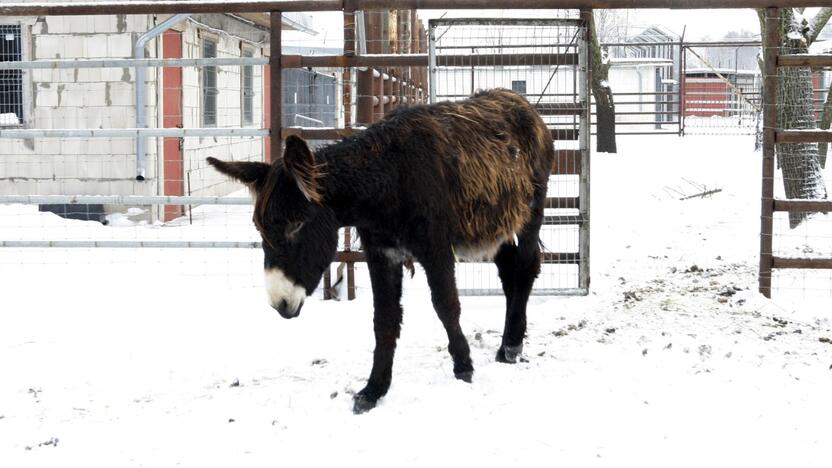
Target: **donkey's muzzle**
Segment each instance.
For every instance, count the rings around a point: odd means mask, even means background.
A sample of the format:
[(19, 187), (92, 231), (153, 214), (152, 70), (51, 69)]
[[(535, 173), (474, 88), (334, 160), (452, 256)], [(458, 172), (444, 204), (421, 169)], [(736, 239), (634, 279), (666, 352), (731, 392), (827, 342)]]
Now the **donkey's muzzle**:
[(274, 305), (273, 306), (283, 318), (289, 319), (294, 318), (298, 316), (303, 305), (302, 302), (295, 307), (290, 306), (285, 300), (281, 300), (278, 304)]

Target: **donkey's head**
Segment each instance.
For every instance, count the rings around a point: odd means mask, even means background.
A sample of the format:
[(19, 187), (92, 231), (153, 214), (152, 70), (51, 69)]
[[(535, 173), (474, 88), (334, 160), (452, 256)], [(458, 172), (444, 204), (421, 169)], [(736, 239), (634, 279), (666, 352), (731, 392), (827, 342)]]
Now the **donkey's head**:
[(332, 210), (323, 204), (324, 193), (322, 185), (323, 167), (316, 162), (306, 143), (300, 137), (290, 136), (286, 141), (283, 159), (268, 164), (257, 162), (227, 162), (208, 157), (208, 162), (219, 171), (249, 186), (255, 197), (255, 204), (253, 220), (263, 239), (265, 283), (270, 304), (285, 318), (295, 318), (299, 313), (305, 298), (313, 292), (319, 282), (326, 267), (332, 260), (337, 247), (338, 223)]

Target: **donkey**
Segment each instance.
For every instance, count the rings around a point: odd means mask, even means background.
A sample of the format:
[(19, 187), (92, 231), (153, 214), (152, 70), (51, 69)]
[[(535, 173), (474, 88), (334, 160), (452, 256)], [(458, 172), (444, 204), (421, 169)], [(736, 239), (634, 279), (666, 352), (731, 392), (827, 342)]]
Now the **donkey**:
[(507, 308), (502, 342), (495, 357), (501, 363), (515, 363), (521, 353), (526, 327), (526, 305), (534, 282), (540, 271), (539, 233), (543, 218), (548, 181), (554, 158), (553, 141), (541, 117), (523, 96), (503, 88), (479, 92), (467, 100), (399, 108), (361, 132), (313, 152), (300, 137), (288, 136), (282, 158), (269, 164), (258, 162), (228, 162), (207, 158), (218, 171), (249, 186), (255, 198), (253, 220), (263, 240), (265, 284), (270, 303), (284, 319), (298, 317), (306, 296), (313, 293), (336, 253), (338, 228), (355, 225), (365, 251), (373, 293), (375, 348), (372, 369), (366, 386), (353, 397), (355, 414), (373, 409), (391, 385), (394, 352), (400, 332), (403, 312), (401, 305), (403, 266), (418, 261), (424, 268), (436, 312), (447, 333), (455, 378), (471, 383), (474, 375), (469, 346), (460, 326), (460, 305), (455, 279), (455, 260), (493, 260), (498, 268)]

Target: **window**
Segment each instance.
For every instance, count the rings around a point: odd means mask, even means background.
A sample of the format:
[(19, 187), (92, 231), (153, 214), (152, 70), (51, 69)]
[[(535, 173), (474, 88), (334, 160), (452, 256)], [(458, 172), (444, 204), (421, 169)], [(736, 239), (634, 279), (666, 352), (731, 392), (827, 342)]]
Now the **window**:
[[(203, 126), (217, 126), (217, 97), (219, 93), (217, 85), (217, 66), (203, 66), (202, 93), (202, 114)], [(213, 39), (203, 39), (202, 54), (202, 58), (217, 58), (217, 42)]]
[[(23, 70), (0, 70), (0, 127), (22, 125), (24, 121), (23, 90)], [(21, 27), (17, 25), (0, 25), (0, 62), (22, 61), (22, 50)]]
[(524, 95), (526, 94), (526, 82), (525, 80), (522, 80), (518, 81), (512, 81), (511, 88), (514, 91)]
[[(244, 65), (242, 68), (242, 121), (243, 125), (251, 125), (253, 121), (254, 85), (253, 66), (249, 65)], [(253, 57), (253, 53), (250, 51), (243, 51), (242, 57), (249, 58)]]

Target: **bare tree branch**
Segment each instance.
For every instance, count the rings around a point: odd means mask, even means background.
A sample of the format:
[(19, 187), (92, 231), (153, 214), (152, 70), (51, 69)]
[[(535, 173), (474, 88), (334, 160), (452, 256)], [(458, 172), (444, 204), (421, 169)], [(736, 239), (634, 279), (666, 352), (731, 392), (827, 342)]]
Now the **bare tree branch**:
[(810, 22), (810, 28), (807, 39), (808, 46), (809, 45), (813, 44), (832, 17), (832, 7), (825, 7), (820, 10)]

